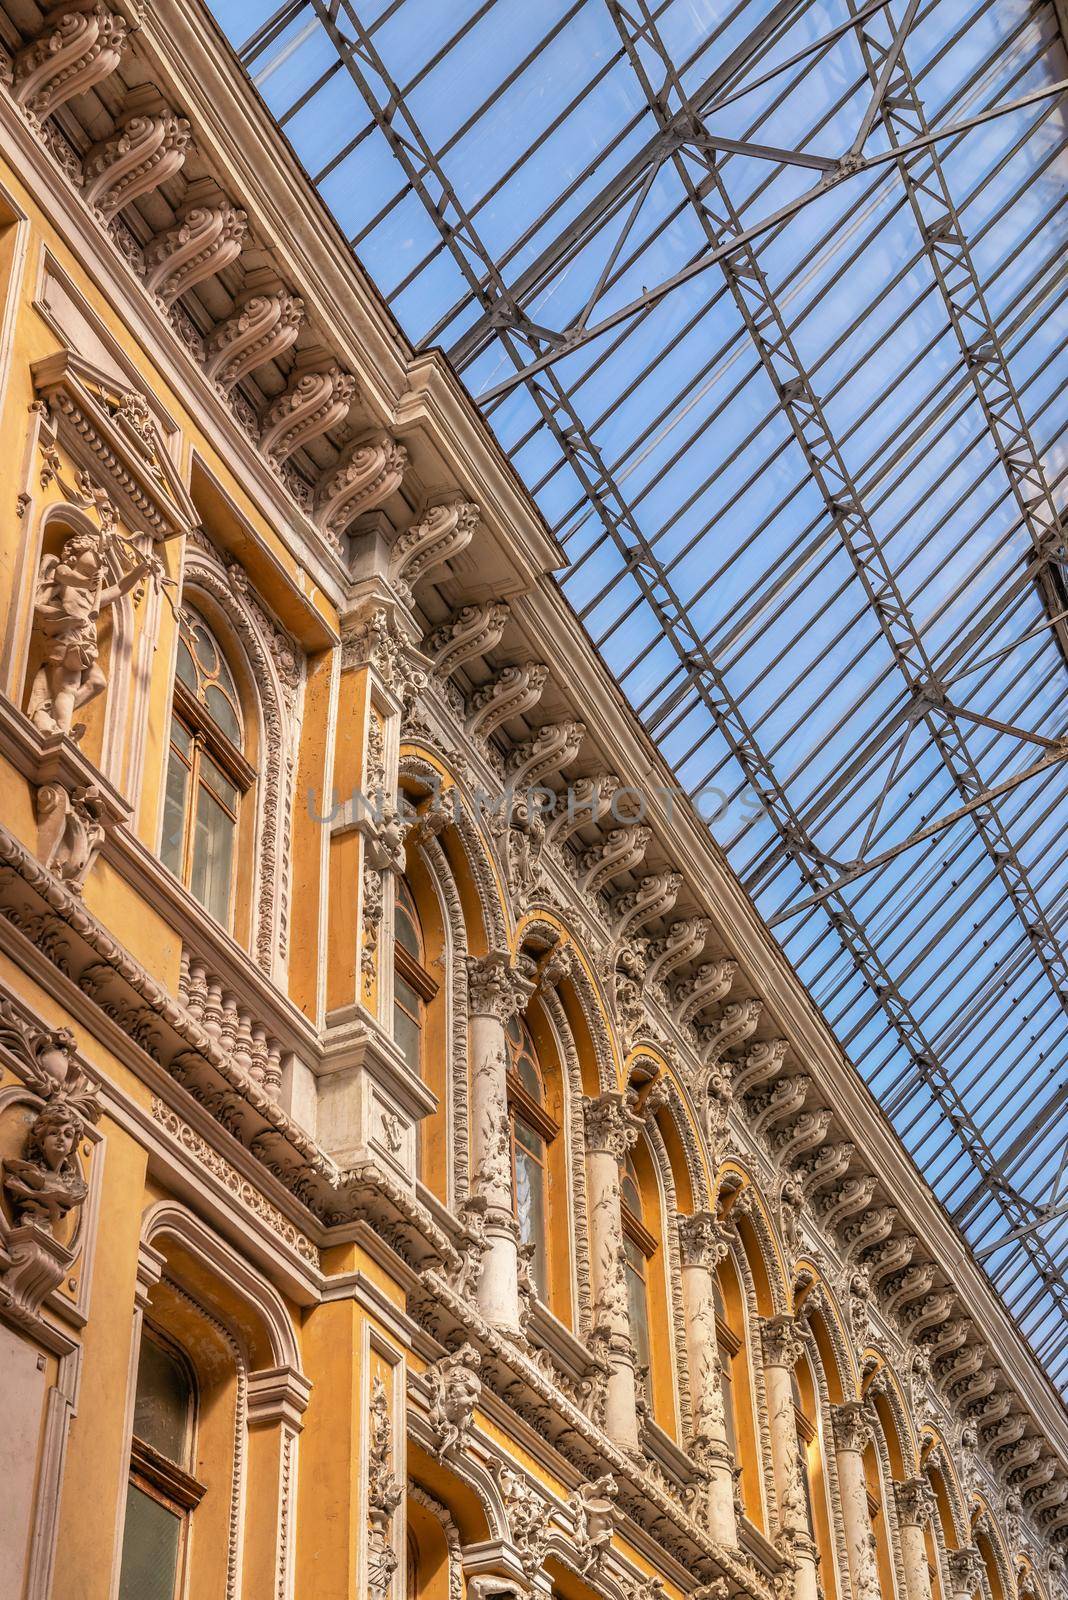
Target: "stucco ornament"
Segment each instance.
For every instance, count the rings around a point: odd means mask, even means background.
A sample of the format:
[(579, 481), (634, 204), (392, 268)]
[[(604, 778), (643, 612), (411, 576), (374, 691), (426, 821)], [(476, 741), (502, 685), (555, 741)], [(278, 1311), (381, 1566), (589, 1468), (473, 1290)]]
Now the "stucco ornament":
[(393, 1472), (392, 1424), (386, 1387), (381, 1377), (376, 1376), (372, 1383), (368, 1459), (368, 1518), (369, 1524), (368, 1563), (369, 1591), (374, 1600), (384, 1600), (398, 1563), (391, 1541), (393, 1515), (402, 1497), (402, 1489)]
[(106, 833), (108, 813), (101, 791), (96, 784), (80, 785), (69, 788), (57, 782), (42, 785), (37, 791), (38, 851), (43, 864), (73, 890), (80, 893)]
[(442, 1358), (427, 1369), (427, 1378), (431, 1394), (429, 1421), (435, 1435), (435, 1453), (440, 1461), (451, 1451), (463, 1445), (471, 1424), (473, 1413), (481, 1395), (482, 1383), (479, 1375), (481, 1356), (468, 1342), (456, 1351)]
[(510, 1533), (526, 1576), (531, 1579), (541, 1570), (549, 1533), (548, 1521), (549, 1509), (547, 1504), (526, 1476), (517, 1472), (509, 1466), (498, 1463), (496, 1467), (498, 1484), (508, 1519)]
[(484, 1195), (478, 1194), (467, 1197), (459, 1204), (458, 1211), (461, 1227), (456, 1243), (457, 1259), (445, 1276), (448, 1284), (461, 1299), (470, 1302), (474, 1301), (481, 1277), (487, 1244), (486, 1235), (486, 1221), (487, 1201)]
[(599, 1569), (621, 1515), (617, 1506), (618, 1487), (612, 1474), (606, 1474), (594, 1480), (580, 1484), (570, 1497), (569, 1506), (573, 1516), (576, 1553), (579, 1559), (579, 1570), (584, 1575)]
[(99, 662), (98, 630), (101, 614), (148, 575), (159, 578), (163, 570), (154, 556), (139, 556), (116, 581), (108, 582), (108, 551), (115, 538), (104, 530), (84, 530), (66, 540), (59, 555), (46, 555), (41, 563), (35, 600), (36, 630), (44, 645), (43, 659), (34, 676), (27, 709), (32, 722), (43, 733), (69, 735), (75, 743), (84, 735), (85, 725), (74, 721), (76, 713), (104, 690), (107, 681)]
[[(86, 1122), (97, 1122), (101, 1108), (88, 1079), (75, 1060), (76, 1042), (68, 1030), (39, 1029), (22, 1017), (9, 1002), (0, 1002), (0, 1043), (14, 1059), (18, 1075), (34, 1099), (35, 1108), (25, 1132), (21, 1154), (4, 1158), (1, 1169), (3, 1193), (12, 1221), (0, 1213), (0, 1313), (19, 1326), (32, 1328), (40, 1319), (40, 1305), (69, 1272), (76, 1252), (61, 1224), (84, 1205), (88, 1191), (76, 1155)], [(25, 1117), (24, 1107), (10, 1104), (3, 1117)]]

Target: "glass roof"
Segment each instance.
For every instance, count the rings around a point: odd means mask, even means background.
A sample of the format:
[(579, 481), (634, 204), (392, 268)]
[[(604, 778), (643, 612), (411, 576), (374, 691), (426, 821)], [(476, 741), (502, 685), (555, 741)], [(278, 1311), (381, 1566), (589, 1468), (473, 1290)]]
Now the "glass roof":
[(1066, 475), (1067, 327), (1061, 312), (1068, 234), (1064, 51), (1053, 6), (1021, 0), (806, 0), (330, 0), (296, 0), (285, 7), (216, 0), (216, 14), (307, 172), (413, 342), (447, 351), (567, 552), (562, 586), (608, 666), (690, 793), (832, 1028), (994, 1281), (1054, 1384), (1068, 1394), (1068, 1128), (1067, 849), (1065, 587), (1059, 517)]

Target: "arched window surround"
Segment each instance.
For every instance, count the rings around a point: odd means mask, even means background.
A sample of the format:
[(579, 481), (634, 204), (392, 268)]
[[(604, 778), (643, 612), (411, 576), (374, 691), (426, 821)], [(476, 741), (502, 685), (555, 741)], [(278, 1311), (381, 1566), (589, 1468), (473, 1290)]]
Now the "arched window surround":
[[(212, 629), (232, 646), (226, 656), (237, 677), (249, 740), (244, 754), (257, 773), (256, 803), (249, 807), (252, 838), (240, 841), (251, 871), (247, 896), (239, 905), (233, 937), (248, 948), (260, 969), (279, 978), (284, 972), (289, 943), (289, 880), (290, 818), (292, 813), (305, 658), (298, 644), (282, 632), (251, 593), (241, 568), (229, 568), (203, 535), (194, 535), (186, 542), (182, 597), (203, 613)], [(177, 639), (173, 629), (171, 675), (173, 682)], [(157, 815), (162, 823), (162, 794)]]

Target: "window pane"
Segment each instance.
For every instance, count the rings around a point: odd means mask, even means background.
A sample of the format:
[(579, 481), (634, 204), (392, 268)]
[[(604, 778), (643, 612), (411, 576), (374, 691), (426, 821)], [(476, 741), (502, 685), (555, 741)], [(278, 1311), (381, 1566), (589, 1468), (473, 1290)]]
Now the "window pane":
[(543, 1151), (542, 1141), (518, 1118), (515, 1123), (516, 1144), (515, 1149), (516, 1214), (519, 1225), (520, 1241), (535, 1247), (531, 1268), (539, 1299), (548, 1300), (548, 1282), (545, 1225), (544, 1168), (531, 1152), (531, 1148)]
[(208, 685), (204, 696), (206, 707), (214, 722), (234, 745), (241, 746), (241, 728), (234, 707), (216, 685)]
[(736, 1456), (736, 1437), (735, 1433), (732, 1376), (732, 1359), (729, 1351), (720, 1345), (719, 1352), (721, 1371), (721, 1383), (724, 1406), (725, 1431), (732, 1455)]
[(421, 964), (423, 955), (420, 938), (414, 922), (406, 906), (398, 902), (395, 917), (395, 936), (398, 943)]
[(196, 668), (185, 640), (180, 638), (178, 644), (176, 668), (177, 676), (192, 692), (196, 694), (198, 683), (198, 676)]
[(173, 1600), (176, 1586), (181, 1526), (180, 1518), (132, 1483), (128, 1487), (119, 1600)]
[(225, 776), (215, 762), (205, 754), (201, 759), (200, 774), (203, 781), (229, 810), (237, 811), (238, 790)]
[(516, 1065), (517, 1074), (524, 1087), (537, 1103), (541, 1104), (543, 1100), (543, 1093), (541, 1081), (538, 1069), (528, 1053), (524, 1051), (518, 1057)]
[(177, 750), (188, 750), (190, 746), (189, 735), (180, 722), (172, 720), (172, 748), (169, 753), (165, 792), (161, 855), (164, 864), (179, 877), (183, 869), (183, 850), (188, 793), (189, 770)]
[(639, 1247), (631, 1239), (625, 1238), (625, 1248), (627, 1263), (627, 1282), (630, 1329), (638, 1364), (648, 1366), (650, 1361), (647, 1297), (644, 1279), (645, 1259)]
[(621, 1196), (624, 1203), (636, 1220), (642, 1220), (642, 1208), (639, 1190), (633, 1178), (629, 1173), (625, 1173), (622, 1180), (621, 1189)]
[(224, 925), (228, 923), (234, 844), (235, 824), (204, 786), (199, 786), (193, 844), (193, 860), (189, 886), (192, 893), (215, 919)]
[(188, 1377), (180, 1362), (152, 1338), (146, 1336), (141, 1340), (138, 1363), (133, 1431), (136, 1437), (173, 1462), (185, 1468), (187, 1461), (189, 1417), (192, 1397)]
[[(421, 1067), (421, 1029), (418, 1022), (397, 1002), (394, 1007), (394, 1036), (409, 1067), (418, 1074)], [(399, 988), (402, 980), (396, 979)]]

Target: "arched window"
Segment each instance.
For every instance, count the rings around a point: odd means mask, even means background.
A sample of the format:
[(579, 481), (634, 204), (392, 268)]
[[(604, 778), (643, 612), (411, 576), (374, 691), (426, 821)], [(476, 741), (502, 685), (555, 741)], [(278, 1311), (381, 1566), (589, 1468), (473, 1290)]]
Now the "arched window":
[(740, 1348), (740, 1341), (727, 1324), (725, 1306), (718, 1278), (713, 1275), (713, 1292), (716, 1314), (717, 1346), (720, 1366), (725, 1428), (732, 1456), (736, 1459), (738, 1454), (734, 1401), (734, 1361)]
[(190, 1517), (205, 1491), (191, 1474), (195, 1425), (195, 1389), (190, 1369), (181, 1352), (146, 1327), (142, 1335), (138, 1359), (129, 1478), (123, 1539), (119, 1600), (173, 1600), (181, 1591)]
[(621, 1188), (621, 1207), (626, 1267), (630, 1328), (638, 1366), (649, 1370), (651, 1354), (649, 1326), (648, 1265), (656, 1250), (656, 1239), (645, 1225), (639, 1181), (632, 1159), (628, 1157), (625, 1163)]
[(420, 1075), (422, 1066), (422, 1044), (426, 1005), (436, 994), (438, 985), (426, 968), (426, 955), (422, 926), (411, 888), (406, 878), (397, 878), (395, 905), (394, 992), (394, 1036), (411, 1071)]
[(525, 1020), (512, 1018), (507, 1027), (509, 1054), (507, 1077), (510, 1119), (514, 1210), (519, 1226), (520, 1243), (532, 1246), (531, 1271), (539, 1298), (548, 1303), (550, 1289), (546, 1170), (548, 1145), (558, 1134), (558, 1125), (545, 1108), (545, 1086), (534, 1043)]
[(161, 850), (161, 859), (220, 924), (231, 925), (239, 808), (255, 777), (243, 753), (244, 739), (240, 704), (233, 676), (215, 637), (198, 613), (188, 611), (180, 627), (170, 735)]

